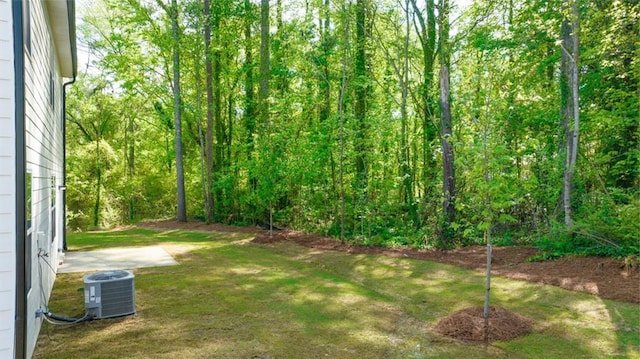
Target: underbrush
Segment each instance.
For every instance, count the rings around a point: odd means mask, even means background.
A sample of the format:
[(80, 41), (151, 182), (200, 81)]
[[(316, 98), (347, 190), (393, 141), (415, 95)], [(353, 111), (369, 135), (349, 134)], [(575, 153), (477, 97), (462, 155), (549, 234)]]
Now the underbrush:
[(545, 252), (537, 256), (532, 257), (530, 260), (535, 261), (553, 259), (569, 255), (610, 257), (629, 260), (629, 258), (640, 258), (640, 243), (635, 239), (621, 240), (615, 241), (607, 238), (598, 233), (590, 232), (591, 228), (580, 224), (576, 224), (575, 229), (572, 233), (567, 232), (564, 228), (554, 228), (547, 234), (542, 236), (535, 242), (535, 246)]

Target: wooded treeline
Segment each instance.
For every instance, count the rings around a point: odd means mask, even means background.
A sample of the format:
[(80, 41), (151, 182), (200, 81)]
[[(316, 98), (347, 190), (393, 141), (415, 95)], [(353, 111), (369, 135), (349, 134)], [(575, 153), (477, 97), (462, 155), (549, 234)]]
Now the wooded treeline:
[(95, 0), (86, 10), (79, 34), (90, 50), (92, 61), (67, 96), (67, 194), (70, 227), (84, 229), (165, 217), (249, 225), (268, 223), (369, 243), (446, 247), (482, 242), (489, 229), (504, 243), (532, 240), (565, 249), (617, 255), (637, 251), (640, 230), (639, 59), (640, 4), (632, 0), (594, 1), (566, 0), (476, 0), (462, 11), (453, 0), (203, 0)]

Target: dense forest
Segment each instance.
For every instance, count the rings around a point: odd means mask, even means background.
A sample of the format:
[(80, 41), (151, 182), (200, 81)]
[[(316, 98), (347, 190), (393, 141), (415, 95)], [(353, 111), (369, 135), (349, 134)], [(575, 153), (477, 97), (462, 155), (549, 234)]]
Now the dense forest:
[(426, 248), (444, 248), (485, 242), (490, 235), (499, 244), (527, 243), (562, 252), (625, 256), (640, 251), (640, 149), (639, 145), (640, 5), (636, 0), (475, 0), (465, 5), (446, 0), (95, 0), (80, 7), (79, 40), (87, 50), (79, 55), (89, 61), (67, 94), (67, 199), (69, 228), (85, 230), (156, 218), (252, 225), (267, 223), (336, 237), (367, 245), (407, 245)]

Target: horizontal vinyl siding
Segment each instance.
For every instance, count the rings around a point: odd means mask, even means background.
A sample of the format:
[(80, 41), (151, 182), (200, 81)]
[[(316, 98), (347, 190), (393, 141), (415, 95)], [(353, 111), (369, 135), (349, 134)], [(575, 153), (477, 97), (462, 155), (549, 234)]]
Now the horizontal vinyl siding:
[[(52, 221), (50, 217), (53, 200), (51, 196), (53, 178), (55, 183), (62, 183), (63, 166), (62, 109), (62, 80), (59, 74), (57, 59), (47, 17), (47, 12), (42, 1), (31, 0), (31, 52), (26, 55), (25, 91), (26, 105), (25, 136), (27, 169), (32, 175), (32, 205), (33, 241), (31, 257), (32, 265), (32, 290), (27, 299), (27, 355), (32, 356), (42, 321), (34, 317), (37, 309), (45, 308), (55, 279), (55, 273), (58, 263), (58, 239), (52, 231)], [(38, 270), (39, 259), (37, 255), (38, 249), (48, 253), (48, 264), (40, 262), (42, 270)], [(56, 209), (57, 223), (63, 223), (61, 215), (65, 212), (60, 207), (60, 198), (56, 195)], [(54, 91), (50, 92), (50, 82), (53, 77)]]
[(10, 0), (0, 0), (0, 48), (4, 49), (0, 53), (0, 358), (12, 358), (14, 354), (14, 344), (15, 294), (16, 265), (15, 204), (15, 98), (13, 47), (13, 37), (12, 6)]
[[(6, 171), (1, 171), (0, 178), (0, 195), (7, 195), (12, 196), (12, 194), (6, 193), (1, 189), (9, 188), (13, 188), (15, 184), (15, 178), (11, 175), (4, 173)], [(0, 201), (4, 200), (5, 201), (9, 201), (9, 198), (2, 198)], [(0, 208), (0, 215), (6, 213), (1, 210)], [(1, 149), (3, 147), (1, 146), (0, 146)], [(1, 206), (0, 206), (1, 209), (3, 207)], [(5, 212), (8, 213), (10, 212)]]
[[(14, 119), (13, 121), (15, 111), (13, 99), (13, 94), (10, 99), (8, 98), (0, 98), (0, 130), (4, 135), (7, 130), (8, 132), (8, 127), (14, 125)], [(0, 68), (7, 66), (13, 66), (6, 61), (0, 61)], [(4, 85), (8, 86), (13, 87), (13, 81), (4, 80)], [(13, 76), (12, 74), (6, 76)]]

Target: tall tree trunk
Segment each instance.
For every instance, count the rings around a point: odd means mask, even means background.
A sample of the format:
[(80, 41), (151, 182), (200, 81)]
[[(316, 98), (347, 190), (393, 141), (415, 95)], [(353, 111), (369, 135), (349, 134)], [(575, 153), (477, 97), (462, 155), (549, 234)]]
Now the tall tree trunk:
[(366, 24), (367, 0), (356, 0), (356, 40), (355, 63), (354, 73), (355, 79), (355, 101), (354, 112), (356, 123), (355, 156), (356, 180), (356, 189), (359, 202), (365, 202), (367, 197), (367, 184), (368, 180), (367, 167), (367, 122), (366, 118), (367, 108), (368, 81), (366, 61), (366, 37), (367, 39)]
[(322, 70), (320, 71), (319, 86), (320, 93), (323, 97), (323, 102), (322, 102), (319, 114), (319, 121), (323, 122), (328, 119), (330, 113), (331, 99), (331, 92), (329, 66), (330, 38), (329, 40), (330, 22), (330, 10), (329, 8), (330, 4), (329, 0), (324, 0), (324, 5), (323, 3), (321, 14), (324, 14), (324, 19), (320, 18), (322, 60), (321, 58)]
[[(483, 309), (484, 325), (484, 337), (485, 345), (489, 344), (489, 325), (490, 303), (491, 278), (492, 274), (492, 236), (493, 214), (491, 210), (485, 219), (487, 227), (485, 230), (486, 252), (485, 290), (485, 297)], [(483, 169), (486, 188), (490, 188), (491, 183), (491, 179), (489, 155), (488, 140), (491, 90), (492, 84), (490, 83), (484, 102), (485, 111), (482, 129), (483, 161)], [(486, 208), (491, 208), (492, 200), (490, 192), (486, 191), (484, 203)], [(475, 116), (478, 121), (480, 120), (479, 110)], [(477, 84), (477, 93), (479, 98), (479, 92), (480, 84)], [(478, 64), (481, 61), (479, 57)], [(477, 106), (479, 108), (479, 100)]]
[(93, 224), (96, 229), (100, 223), (100, 214), (101, 198), (102, 176), (101, 154), (100, 143), (100, 136), (98, 135), (96, 139), (96, 198), (94, 204), (93, 215), (94, 219)]
[(236, 101), (235, 92), (237, 84), (238, 83), (234, 83), (229, 92), (227, 99), (227, 116), (224, 129), (224, 146), (223, 150), (224, 158), (224, 166), (227, 171), (231, 165), (232, 161), (232, 154), (233, 132), (234, 126), (233, 126), (235, 115), (235, 110), (234, 112)]
[[(259, 94), (260, 112), (260, 118), (265, 130), (265, 136), (267, 140), (268, 151), (266, 164), (265, 162), (267, 176), (272, 176), (271, 165), (271, 157), (272, 150), (271, 146), (270, 125), (269, 87), (270, 69), (270, 37), (269, 0), (261, 0), (261, 35), (260, 58), (260, 90)], [(273, 194), (269, 193), (268, 206), (269, 235), (272, 235), (273, 222), (272, 211)], [(274, 181), (268, 181), (270, 186)], [(270, 187), (270, 192), (274, 189)]]
[[(252, 34), (252, 27), (254, 20), (252, 4), (250, 0), (244, 0), (244, 6), (245, 14), (244, 18), (245, 54), (245, 82), (244, 87), (245, 91), (244, 118), (244, 124), (246, 132), (246, 137), (247, 149), (246, 151), (247, 161), (251, 164), (255, 148), (254, 139), (256, 115), (254, 79), (253, 70), (254, 66), (253, 59)], [(250, 166), (248, 177), (249, 188), (251, 192), (255, 192), (257, 185), (257, 180)]]
[(454, 204), (455, 192), (455, 179), (454, 156), (453, 147), (451, 143), (452, 129), (452, 122), (450, 104), (450, 91), (449, 62), (450, 58), (449, 39), (449, 0), (440, 0), (439, 32), (440, 52), (440, 101), (441, 143), (443, 155), (443, 225), (441, 239), (443, 246), (451, 246), (453, 239), (453, 235), (451, 225), (455, 219), (455, 208)]
[(270, 66), (270, 32), (269, 9), (269, 0), (261, 0), (261, 35), (260, 58), (260, 77), (259, 81), (260, 85), (259, 97), (260, 113), (260, 118), (263, 125), (268, 126), (270, 121), (269, 114), (269, 88)]
[[(127, 162), (127, 174), (129, 183), (132, 181), (135, 174), (135, 117), (130, 117), (126, 132), (128, 133), (126, 142), (128, 147), (128, 153), (126, 154)], [(129, 216), (129, 221), (133, 221), (135, 218), (135, 200), (131, 192), (129, 195), (129, 210), (128, 208)]]
[(176, 171), (177, 179), (177, 220), (183, 222), (187, 222), (183, 163), (182, 136), (181, 109), (180, 71), (179, 48), (178, 8), (177, 5), (177, 0), (172, 0), (171, 5), (172, 32), (173, 42), (173, 80), (174, 114), (175, 140)]
[[(134, 164), (135, 144), (135, 118), (132, 116), (127, 116), (127, 123), (124, 129), (124, 144), (123, 153), (124, 163), (123, 172), (125, 176), (125, 183), (132, 183), (135, 170)], [(128, 196), (126, 209), (123, 208), (123, 218), (126, 214), (126, 218), (122, 219), (128, 222), (133, 221), (135, 204), (134, 195), (131, 189), (129, 189), (126, 194)]]
[(204, 0), (204, 7), (205, 23), (204, 30), (205, 52), (206, 83), (207, 103), (207, 120), (205, 145), (206, 171), (206, 201), (207, 215), (206, 213), (207, 222), (210, 223), (214, 221), (214, 208), (213, 185), (213, 165), (214, 167), (213, 152), (214, 103), (213, 88), (213, 70), (211, 54), (211, 7), (210, 0)]
[(433, 172), (435, 165), (433, 158), (433, 146), (437, 136), (437, 130), (433, 118), (434, 114), (433, 101), (430, 90), (433, 84), (436, 37), (436, 29), (435, 4), (434, 0), (426, 0), (426, 19), (418, 7), (416, 0), (411, 0), (415, 15), (419, 25), (418, 32), (422, 50), (423, 62), (423, 82), (421, 88), (423, 104), (422, 123), (422, 168), (421, 179), (423, 191), (422, 196), (425, 204), (429, 201), (433, 194), (432, 183), (435, 176)]
[(343, 46), (341, 70), (341, 82), (338, 103), (339, 131), (339, 165), (340, 209), (340, 240), (345, 241), (345, 197), (344, 174), (344, 121), (344, 107), (345, 99), (348, 83), (348, 71), (347, 69), (349, 60), (348, 56), (349, 52), (349, 48), (350, 2), (349, 3), (349, 7), (343, 10)]
[(402, 67), (400, 75), (401, 95), (401, 170), (403, 181), (403, 201), (409, 210), (409, 214), (414, 226), (419, 226), (419, 219), (416, 206), (414, 199), (413, 182), (408, 134), (408, 117), (407, 104), (408, 92), (409, 70), (409, 46), (410, 24), (410, 17), (409, 0), (405, 0), (404, 8), (405, 10), (405, 22), (406, 30), (403, 43), (403, 58)]
[(224, 120), (222, 116), (222, 105), (223, 101), (221, 91), (221, 71), (222, 67), (221, 60), (221, 53), (220, 49), (222, 45), (220, 35), (220, 6), (214, 3), (212, 25), (213, 36), (216, 43), (215, 49), (213, 52), (213, 111), (215, 134), (215, 145), (213, 171), (214, 218), (220, 220), (223, 210), (222, 190), (218, 181), (222, 176), (224, 165), (224, 157), (225, 141), (224, 137), (225, 129)]
[[(204, 203), (205, 220), (209, 221), (208, 213), (209, 215), (211, 208), (208, 186), (206, 159), (206, 147), (205, 132), (202, 123), (202, 98), (201, 75), (201, 64), (200, 59), (202, 55), (199, 41), (197, 43), (195, 50), (195, 69), (194, 73), (196, 92), (196, 115), (198, 135), (198, 141), (200, 153), (200, 175), (202, 196)], [(208, 0), (205, 0), (204, 8), (205, 22), (208, 17)], [(198, 27), (196, 32), (200, 33), (200, 28)]]
[(571, 231), (573, 226), (571, 198), (575, 168), (577, 159), (579, 128), (579, 82), (578, 71), (579, 49), (579, 33), (580, 29), (578, 0), (564, 0), (563, 5), (563, 11), (564, 15), (561, 27), (562, 42), (561, 47), (562, 54), (561, 63), (561, 94), (563, 106), (562, 111), (565, 136), (565, 152), (563, 190), (564, 221), (567, 230)]
[[(321, 124), (327, 121), (331, 113), (331, 81), (329, 63), (329, 59), (331, 51), (334, 45), (330, 33), (331, 21), (330, 0), (324, 0), (320, 3), (319, 10), (320, 48), (320, 67), (318, 70), (318, 92), (322, 99), (320, 105), (319, 116), (320, 128), (326, 128)], [(329, 131), (328, 135), (320, 140), (319, 145), (319, 151), (322, 153), (329, 153), (329, 157), (330, 177), (320, 181), (324, 185), (331, 180), (331, 191), (334, 198), (340, 198), (339, 186), (336, 174), (336, 165), (333, 151), (331, 148), (334, 138), (332, 131)], [(331, 206), (330, 200), (326, 202)], [(329, 190), (327, 189), (327, 195), (329, 195)]]

